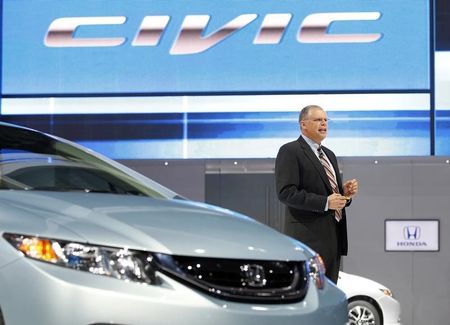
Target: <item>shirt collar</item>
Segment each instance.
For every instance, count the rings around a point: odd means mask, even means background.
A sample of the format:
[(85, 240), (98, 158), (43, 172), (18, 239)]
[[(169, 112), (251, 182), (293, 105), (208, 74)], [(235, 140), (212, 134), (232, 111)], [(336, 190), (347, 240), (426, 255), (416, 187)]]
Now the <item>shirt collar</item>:
[(304, 139), (314, 152), (318, 152), (317, 151), (320, 146), (319, 144), (318, 144), (314, 141), (306, 136), (302, 134), (303, 135), (301, 135)]

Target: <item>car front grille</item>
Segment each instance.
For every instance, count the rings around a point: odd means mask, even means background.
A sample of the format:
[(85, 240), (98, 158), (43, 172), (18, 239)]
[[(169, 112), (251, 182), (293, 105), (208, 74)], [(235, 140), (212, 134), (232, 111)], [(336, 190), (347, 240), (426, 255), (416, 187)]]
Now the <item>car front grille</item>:
[(272, 261), (250, 260), (175, 256), (160, 254), (156, 254), (156, 262), (161, 272), (194, 288), (221, 299), (251, 303), (276, 303), (280, 304), (297, 302), (303, 300), (307, 292), (308, 280), (305, 261)]

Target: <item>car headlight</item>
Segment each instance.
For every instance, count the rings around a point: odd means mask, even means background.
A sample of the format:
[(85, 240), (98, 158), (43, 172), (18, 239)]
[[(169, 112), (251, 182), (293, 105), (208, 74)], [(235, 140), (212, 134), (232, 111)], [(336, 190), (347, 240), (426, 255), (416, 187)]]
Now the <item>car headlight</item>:
[(325, 266), (323, 260), (320, 255), (317, 254), (311, 258), (310, 259), (308, 263), (309, 270), (309, 274), (318, 289), (322, 289), (324, 288), (325, 280)]
[(385, 295), (391, 297), (393, 297), (393, 295), (391, 291), (389, 289), (385, 288), (380, 288), (379, 290)]
[(129, 250), (125, 248), (117, 248), (74, 242), (32, 236), (13, 234), (4, 234), (3, 236), (10, 244), (29, 258), (73, 269), (111, 277), (122, 280), (148, 284), (159, 284), (155, 272), (157, 267), (153, 264), (153, 258), (152, 253)]

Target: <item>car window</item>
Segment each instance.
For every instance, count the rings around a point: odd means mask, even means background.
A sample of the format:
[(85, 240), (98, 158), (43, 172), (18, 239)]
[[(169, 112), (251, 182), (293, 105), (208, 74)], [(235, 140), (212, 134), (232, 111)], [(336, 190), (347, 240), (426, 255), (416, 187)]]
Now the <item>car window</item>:
[(41, 133), (31, 130), (0, 125), (0, 189), (54, 191), (76, 191), (148, 196), (162, 198), (166, 196), (149, 187), (125, 172), (88, 152), (72, 145)]

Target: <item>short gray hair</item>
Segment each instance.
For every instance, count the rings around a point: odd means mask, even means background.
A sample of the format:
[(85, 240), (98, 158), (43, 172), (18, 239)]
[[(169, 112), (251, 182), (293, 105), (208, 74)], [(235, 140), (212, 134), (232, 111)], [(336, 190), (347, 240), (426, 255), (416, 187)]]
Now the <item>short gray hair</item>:
[(301, 111), (299, 115), (299, 122), (306, 119), (309, 114), (311, 110), (315, 109), (319, 109), (323, 110), (322, 107), (321, 107), (317, 105), (309, 105), (305, 107), (301, 110)]

